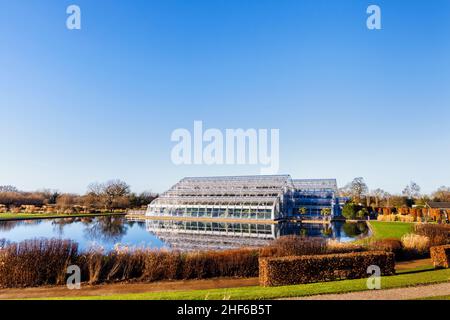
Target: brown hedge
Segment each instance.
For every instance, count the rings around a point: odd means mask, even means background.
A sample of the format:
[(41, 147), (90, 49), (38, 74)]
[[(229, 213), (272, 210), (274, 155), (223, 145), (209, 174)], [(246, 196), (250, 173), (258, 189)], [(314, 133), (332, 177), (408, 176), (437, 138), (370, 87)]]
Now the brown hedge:
[(365, 252), (311, 256), (288, 257), (274, 258), (260, 258), (259, 263), (259, 281), (261, 286), (274, 286), (289, 285), (345, 279), (355, 279), (368, 277), (367, 268), (372, 265), (376, 265), (380, 267), (382, 275), (391, 275), (395, 273), (394, 253), (379, 251), (371, 252)]
[(78, 247), (76, 243), (68, 240), (52, 239), (38, 239), (9, 244), (0, 239), (0, 288), (35, 287), (45, 285), (64, 285), (67, 278), (67, 266), (72, 265), (78, 265), (81, 270), (81, 281), (95, 284), (117, 281), (144, 281), (148, 282), (164, 280), (187, 279), (202, 279), (218, 277), (258, 277), (258, 249), (248, 248), (220, 251), (184, 252), (145, 249), (113, 251), (105, 254), (101, 251), (92, 250), (87, 252), (78, 252)]
[(450, 245), (442, 245), (444, 246), (439, 246), (431, 247), (430, 249), (431, 259), (435, 267), (437, 267), (450, 268)]

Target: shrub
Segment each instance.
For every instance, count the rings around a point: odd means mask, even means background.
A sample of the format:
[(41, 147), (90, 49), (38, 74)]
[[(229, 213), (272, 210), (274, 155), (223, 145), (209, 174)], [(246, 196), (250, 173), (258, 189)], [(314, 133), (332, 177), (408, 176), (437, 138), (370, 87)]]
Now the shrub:
[(441, 245), (450, 244), (450, 225), (426, 224), (417, 224), (414, 231), (416, 234), (428, 237), (430, 241), (430, 246), (437, 246)]
[(106, 263), (106, 258), (101, 249), (94, 248), (85, 254), (84, 254), (79, 257), (78, 261), (82, 268), (80, 267), (84, 272), (87, 276), (87, 280), (90, 284), (94, 284), (99, 283), (102, 278), (102, 272)]
[(360, 207), (353, 203), (346, 203), (343, 208), (342, 213), (343, 216), (347, 219), (348, 219), (352, 220), (357, 218), (357, 213), (360, 209)]
[(335, 253), (335, 254), (339, 253), (343, 253), (360, 252), (365, 251), (366, 249), (359, 245), (351, 243), (340, 242), (336, 240), (328, 240), (327, 243), (327, 253), (330, 254)]
[(403, 246), (401, 241), (397, 239), (383, 239), (381, 240), (376, 240), (369, 243), (369, 250), (382, 251), (394, 253), (395, 257), (398, 258), (402, 255), (402, 252)]
[(258, 276), (258, 259), (259, 255), (257, 249), (234, 249), (236, 250), (218, 251), (212, 251), (192, 253), (187, 253), (183, 260), (182, 277), (184, 279), (198, 279), (216, 277), (253, 277)]
[(436, 267), (450, 268), (450, 245), (445, 245), (443, 246), (438, 246), (432, 247), (430, 248), (431, 258), (434, 265)]
[(394, 257), (392, 253), (382, 252), (363, 252), (361, 253), (333, 254), (329, 255), (291, 257), (271, 258), (260, 258), (259, 263), (259, 277), (260, 285), (265, 286), (275, 286), (301, 284), (306, 283), (344, 279), (351, 279), (364, 278), (368, 276), (367, 270), (369, 266), (374, 265), (379, 266), (383, 275), (392, 275), (395, 271)]
[(292, 256), (313, 255), (317, 255), (335, 253), (343, 253), (358, 252), (366, 250), (361, 246), (350, 243), (344, 243), (334, 240), (319, 238), (310, 238), (292, 235), (290, 236), (284, 236), (277, 239), (270, 245), (260, 249), (259, 254), (260, 257), (279, 257)]
[(254, 277), (258, 275), (258, 249), (241, 249), (222, 251), (192, 252), (185, 253), (173, 251), (138, 249), (138, 250), (117, 249), (106, 254), (99, 248), (94, 248), (85, 253), (77, 254), (77, 244), (70, 241), (55, 240), (40, 240), (26, 241), (16, 244), (2, 243), (3, 249), (0, 249), (0, 287), (26, 287), (61, 284), (65, 283), (67, 267), (73, 264), (80, 266), (82, 274), (82, 280), (91, 284), (96, 284), (111, 281), (127, 281), (131, 280), (152, 281), (179, 279), (201, 279), (215, 277)]
[(401, 241), (404, 249), (409, 255), (416, 255), (423, 256), (428, 254), (430, 247), (430, 242), (428, 237), (415, 234), (407, 234), (402, 237)]
[(141, 280), (149, 281), (170, 280), (176, 279), (180, 278), (178, 269), (179, 270), (181, 262), (182, 262), (180, 253), (176, 251), (148, 251), (144, 256), (144, 266), (142, 275)]
[(261, 248), (260, 252), (260, 256), (267, 257), (297, 256), (302, 255), (327, 254), (327, 243), (326, 239), (322, 238), (310, 238), (294, 235), (289, 236), (284, 236), (277, 239), (270, 245), (266, 247)]
[(358, 210), (356, 214), (356, 218), (361, 219), (365, 219), (368, 215), (369, 217), (369, 210), (368, 212), (367, 208), (363, 208), (359, 210)]
[(113, 252), (109, 253), (107, 261), (107, 266), (104, 268), (109, 271), (105, 274), (106, 281), (120, 281), (134, 279), (142, 277), (143, 272), (145, 264), (145, 260), (146, 254), (145, 250), (138, 249), (134, 250), (130, 250), (121, 248), (116, 248)]
[(58, 284), (63, 284), (65, 280), (67, 267), (77, 262), (77, 244), (69, 240), (48, 239), (38, 239), (34, 240), (29, 240), (18, 243), (13, 243), (5, 246), (0, 252), (0, 287), (25, 287)]

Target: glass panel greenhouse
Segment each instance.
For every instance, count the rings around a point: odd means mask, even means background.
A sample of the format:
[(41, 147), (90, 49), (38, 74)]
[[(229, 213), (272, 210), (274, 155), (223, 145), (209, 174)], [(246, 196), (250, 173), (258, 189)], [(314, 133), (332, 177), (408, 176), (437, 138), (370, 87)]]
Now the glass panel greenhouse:
[(179, 217), (219, 219), (274, 220), (295, 216), (299, 214), (314, 215), (322, 214), (324, 209), (329, 209), (329, 214), (334, 215), (338, 214), (337, 201), (337, 184), (335, 179), (293, 179), (288, 175), (275, 175), (271, 176), (240, 176), (218, 177), (192, 177), (184, 178), (152, 202), (148, 207), (146, 215), (156, 217)]

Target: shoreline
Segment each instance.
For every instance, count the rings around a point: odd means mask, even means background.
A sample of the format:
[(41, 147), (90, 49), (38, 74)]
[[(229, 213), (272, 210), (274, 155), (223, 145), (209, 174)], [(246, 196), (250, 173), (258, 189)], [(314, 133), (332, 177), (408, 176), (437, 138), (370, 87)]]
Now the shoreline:
[[(276, 224), (284, 222), (289, 222), (307, 224), (330, 224), (333, 222), (338, 221), (347, 222), (344, 220), (337, 220), (339, 219), (331, 220), (307, 219), (303, 220), (294, 218), (279, 219), (275, 220), (247, 219), (225, 218), (196, 217), (164, 216), (148, 216), (141, 214), (126, 214), (125, 217), (131, 219), (141, 220), (145, 220), (178, 221), (185, 221), (206, 222), (229, 223), (239, 223), (262, 224)], [(365, 220), (353, 220), (348, 222), (368, 222)]]
[(221, 223), (221, 222), (228, 223), (240, 223), (263, 224), (278, 224), (280, 221), (272, 220), (264, 220), (244, 219), (240, 219), (218, 218), (211, 218), (189, 217), (182, 217), (160, 216), (156, 216), (134, 215), (130, 215), (126, 214), (125, 217), (130, 219), (143, 220), (166, 221), (181, 221), (204, 222), (212, 222)]
[[(37, 214), (30, 213), (25, 214), (21, 213), (17, 214), (11, 213), (0, 214), (0, 222), (11, 221), (15, 221), (47, 219), (52, 219), (75, 218), (91, 217), (112, 216), (126, 216), (126, 213), (95, 213), (73, 214), (45, 214), (35, 213)], [(11, 215), (11, 217), (4, 217), (7, 215)]]

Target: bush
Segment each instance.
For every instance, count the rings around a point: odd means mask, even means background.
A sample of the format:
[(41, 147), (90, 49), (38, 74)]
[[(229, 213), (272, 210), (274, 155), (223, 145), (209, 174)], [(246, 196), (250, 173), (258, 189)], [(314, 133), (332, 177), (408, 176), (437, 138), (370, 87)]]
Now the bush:
[(0, 241), (0, 287), (28, 287), (46, 285), (64, 284), (67, 276), (66, 272), (69, 265), (78, 265), (81, 270), (82, 281), (91, 284), (96, 284), (114, 281), (129, 281), (133, 280), (150, 281), (192, 279), (203, 279), (217, 277), (258, 277), (259, 269), (258, 256), (314, 255), (332, 253), (339, 253), (363, 250), (359, 246), (328, 241), (322, 238), (307, 238), (290, 236), (277, 239), (273, 245), (265, 248), (257, 249), (246, 248), (222, 251), (186, 252), (142, 249), (117, 248), (106, 254), (99, 247), (85, 252), (78, 253), (78, 247), (76, 243), (59, 239), (26, 241), (16, 244), (10, 244), (5, 241)]
[(397, 259), (401, 257), (403, 252), (402, 253), (403, 246), (401, 241), (397, 239), (384, 239), (380, 240), (376, 240), (369, 243), (369, 250), (380, 251), (390, 252), (394, 254)]
[(443, 246), (439, 246), (431, 247), (430, 249), (431, 257), (434, 267), (450, 268), (450, 245), (445, 245)]
[(426, 236), (430, 241), (430, 246), (438, 246), (443, 245), (450, 244), (450, 225), (426, 224), (416, 224), (414, 232), (419, 235)]
[(260, 257), (282, 257), (291, 256), (314, 255), (320, 255), (334, 253), (344, 253), (365, 251), (365, 249), (361, 246), (350, 243), (344, 243), (334, 240), (329, 240), (322, 238), (310, 238), (292, 235), (290, 236), (284, 236), (277, 239), (270, 245), (260, 249), (259, 254)]
[(187, 253), (184, 258), (182, 270), (182, 279), (197, 279), (217, 277), (254, 277), (258, 276), (258, 258), (259, 254), (257, 249), (234, 249), (236, 250), (218, 251), (212, 251), (193, 253)]
[(358, 210), (356, 214), (356, 218), (361, 219), (366, 219), (369, 214), (369, 210), (368, 212), (367, 208), (363, 208), (359, 210)]
[(380, 267), (382, 275), (392, 275), (395, 271), (394, 254), (385, 252), (363, 252), (361, 253), (333, 254), (329, 255), (291, 257), (271, 258), (260, 258), (259, 263), (259, 277), (260, 285), (265, 286), (274, 286), (289, 285), (345, 279), (351, 279), (364, 278), (368, 276), (367, 270), (369, 266), (374, 265)]
[(430, 246), (430, 242), (428, 237), (415, 234), (407, 234), (402, 237), (401, 242), (403, 246), (404, 249), (409, 256), (424, 256), (428, 254), (429, 252)]
[(327, 243), (327, 253), (330, 254), (358, 252), (366, 251), (367, 250), (363, 247), (359, 245), (352, 243), (348, 243), (340, 242), (336, 240), (328, 240)]
[(4, 247), (0, 251), (0, 287), (26, 287), (61, 284), (65, 283), (67, 267), (72, 264), (80, 266), (82, 274), (82, 281), (95, 284), (113, 281), (127, 281), (131, 280), (152, 281), (183, 279), (202, 279), (216, 277), (258, 277), (258, 249), (240, 249), (223, 251), (191, 252), (184, 253), (175, 251), (153, 250), (142, 249), (132, 250), (117, 248), (105, 255), (101, 249), (95, 248), (80, 255), (77, 251), (77, 244), (70, 241), (54, 239), (52, 240), (40, 240), (26, 241), (16, 244), (0, 243)]
[(303, 255), (326, 254), (327, 252), (327, 243), (326, 239), (322, 238), (311, 238), (293, 235), (288, 236), (284, 236), (274, 240), (272, 244), (266, 247), (260, 248), (260, 256), (267, 257), (272, 257), (295, 256)]
[(357, 213), (360, 209), (360, 207), (353, 203), (346, 203), (343, 208), (342, 213), (342, 214), (346, 219), (353, 220), (357, 218)]
[(180, 253), (175, 251), (155, 251), (151, 252), (147, 252), (144, 256), (143, 265), (144, 265), (141, 280), (148, 281), (170, 280), (182, 278), (179, 271), (182, 262), (182, 258)]
[(9, 244), (0, 250), (0, 287), (26, 287), (59, 284), (65, 283), (66, 271), (68, 266), (77, 263), (77, 244), (68, 240), (48, 239), (39, 239), (37, 240), (29, 240), (18, 243)]

